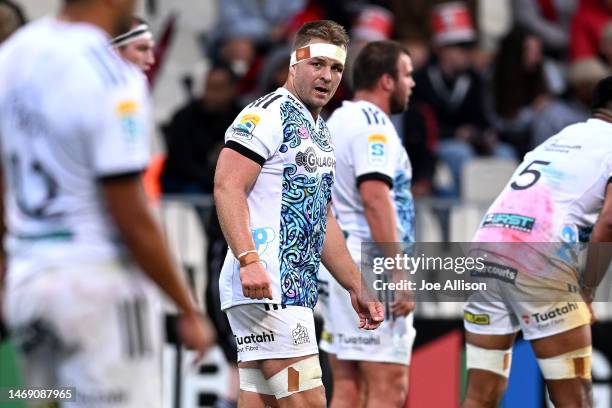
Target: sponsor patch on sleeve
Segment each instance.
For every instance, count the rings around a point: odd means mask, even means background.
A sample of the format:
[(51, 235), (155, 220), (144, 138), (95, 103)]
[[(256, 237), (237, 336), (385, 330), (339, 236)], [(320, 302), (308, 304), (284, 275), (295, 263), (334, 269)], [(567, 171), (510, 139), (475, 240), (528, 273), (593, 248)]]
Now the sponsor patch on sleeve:
[(137, 115), (140, 107), (137, 101), (129, 99), (125, 99), (118, 102), (115, 109), (115, 112), (118, 117), (121, 124), (121, 129), (124, 137), (127, 142), (134, 142), (141, 131), (141, 128), (137, 119)]
[(381, 166), (386, 164), (387, 160), (387, 136), (380, 134), (373, 134), (368, 137), (368, 161), (370, 165)]
[(238, 123), (234, 125), (234, 136), (238, 138), (246, 140), (250, 140), (253, 136), (253, 132), (256, 127), (260, 121), (260, 116), (253, 114), (245, 114), (239, 119)]

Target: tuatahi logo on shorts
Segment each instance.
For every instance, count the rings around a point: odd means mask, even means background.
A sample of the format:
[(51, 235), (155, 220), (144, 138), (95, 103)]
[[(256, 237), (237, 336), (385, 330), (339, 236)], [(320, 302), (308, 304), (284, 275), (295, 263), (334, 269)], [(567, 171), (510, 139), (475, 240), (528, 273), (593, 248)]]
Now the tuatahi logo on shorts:
[(275, 342), (274, 333), (271, 331), (267, 333), (263, 332), (260, 334), (255, 334), (253, 333), (247, 336), (234, 336), (236, 340), (237, 345), (243, 345), (260, 343)]
[(562, 307), (558, 307), (545, 313), (535, 313), (531, 315), (536, 321), (536, 323), (543, 323), (547, 321), (552, 320), (567, 314), (574, 311), (578, 311), (578, 304), (572, 302)]

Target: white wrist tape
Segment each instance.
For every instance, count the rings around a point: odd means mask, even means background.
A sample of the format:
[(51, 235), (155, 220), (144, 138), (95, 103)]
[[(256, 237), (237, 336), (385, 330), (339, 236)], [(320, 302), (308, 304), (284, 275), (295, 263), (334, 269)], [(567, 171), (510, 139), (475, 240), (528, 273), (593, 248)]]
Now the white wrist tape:
[(268, 379), (268, 385), (277, 399), (285, 398), (295, 393), (305, 391), (322, 386), (322, 373), (317, 354), (290, 365)]
[(592, 351), (591, 346), (580, 349), (551, 358), (542, 359), (538, 359), (538, 363), (542, 372), (543, 377), (547, 380), (553, 380), (577, 378), (591, 379)]
[(467, 357), (467, 369), (478, 369), (490, 371), (506, 378), (509, 378), (512, 356), (512, 348), (505, 350), (496, 350), (486, 349), (469, 344), (466, 345)]
[(290, 66), (294, 65), (301, 61), (316, 57), (324, 57), (332, 59), (344, 64), (346, 59), (346, 52), (343, 48), (333, 44), (325, 43), (315, 43), (297, 49), (291, 53)]

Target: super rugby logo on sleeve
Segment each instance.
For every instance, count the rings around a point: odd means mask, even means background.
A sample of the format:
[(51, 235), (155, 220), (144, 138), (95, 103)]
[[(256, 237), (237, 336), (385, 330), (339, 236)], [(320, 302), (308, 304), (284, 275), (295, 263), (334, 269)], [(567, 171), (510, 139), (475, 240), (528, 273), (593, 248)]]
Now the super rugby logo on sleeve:
[(387, 136), (380, 134), (375, 134), (368, 136), (368, 161), (370, 165), (378, 166), (382, 166), (386, 164), (387, 160)]
[(140, 127), (137, 118), (137, 114), (139, 110), (139, 106), (137, 102), (133, 100), (123, 100), (118, 102), (115, 111), (120, 121), (121, 129), (123, 135), (126, 141), (131, 143), (131, 142), (135, 141), (140, 131)]
[(241, 117), (236, 125), (234, 125), (234, 136), (241, 139), (246, 140), (252, 139), (254, 130), (260, 121), (260, 117), (255, 114), (246, 114)]

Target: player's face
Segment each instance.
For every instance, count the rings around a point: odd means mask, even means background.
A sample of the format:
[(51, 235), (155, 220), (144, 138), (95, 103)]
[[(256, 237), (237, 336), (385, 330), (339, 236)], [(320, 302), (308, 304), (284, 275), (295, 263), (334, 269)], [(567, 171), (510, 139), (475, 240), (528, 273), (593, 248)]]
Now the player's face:
[(413, 72), (413, 68), (411, 59), (408, 55), (401, 53), (398, 62), (398, 76), (395, 81), (395, 87), (391, 95), (390, 107), (392, 114), (400, 113), (406, 110), (408, 106), (409, 99), (412, 92), (412, 88), (416, 85), (412, 76)]
[[(298, 63), (290, 68), (288, 81), (289, 80), (297, 95), (302, 102), (313, 111), (319, 112), (323, 106), (327, 104), (334, 95), (341, 80), (344, 65), (338, 61), (325, 57), (314, 57)], [(325, 42), (318, 39), (312, 39), (309, 44)]]
[(144, 72), (148, 71), (155, 62), (154, 51), (154, 43), (152, 40), (144, 38), (140, 38), (120, 48), (120, 52), (123, 57), (136, 65)]

